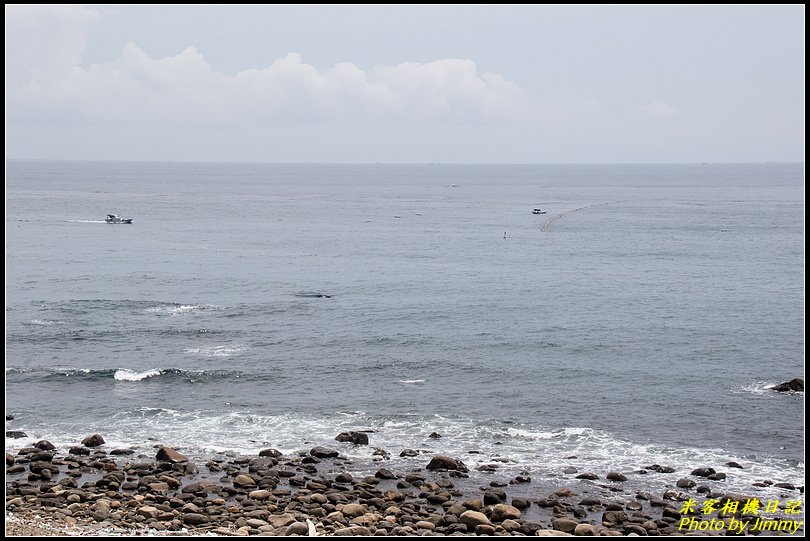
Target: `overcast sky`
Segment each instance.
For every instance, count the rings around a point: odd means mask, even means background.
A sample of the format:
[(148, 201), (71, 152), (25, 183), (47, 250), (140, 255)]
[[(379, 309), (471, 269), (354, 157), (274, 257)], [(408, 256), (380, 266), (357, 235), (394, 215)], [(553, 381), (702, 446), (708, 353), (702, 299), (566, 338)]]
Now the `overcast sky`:
[(741, 162), (804, 161), (804, 6), (530, 6), (348, 6), (95, 6), (6, 6), (6, 157), (11, 158), (276, 162), (521, 163)]

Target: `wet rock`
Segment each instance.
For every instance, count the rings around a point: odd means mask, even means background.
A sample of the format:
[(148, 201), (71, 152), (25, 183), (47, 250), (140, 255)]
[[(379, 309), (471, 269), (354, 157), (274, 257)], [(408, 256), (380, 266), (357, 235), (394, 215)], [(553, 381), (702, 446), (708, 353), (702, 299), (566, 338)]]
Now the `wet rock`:
[(791, 380), (771, 387), (774, 390), (778, 392), (804, 392), (804, 380), (801, 378), (795, 378)]
[(403, 449), (399, 455), (401, 457), (414, 457), (419, 455), (419, 452), (415, 450), (411, 449)]
[(727, 475), (725, 473), (721, 472), (716, 472), (707, 476), (707, 479), (712, 480), (722, 480), (726, 479)]
[(86, 437), (80, 443), (86, 447), (97, 447), (105, 444), (105, 440), (101, 435), (97, 433)]
[(572, 474), (577, 473), (578, 469), (577, 468), (572, 466), (568, 466), (563, 469), (563, 473), (566, 474)]
[(707, 477), (717, 472), (714, 468), (706, 467), (700, 467), (702, 468), (697, 468), (693, 470), (690, 474), (691, 475), (703, 477)]
[(174, 463), (188, 462), (188, 458), (177, 451), (169, 447), (161, 446), (158, 451), (156, 455), (156, 459), (162, 461)]
[(516, 497), (513, 497), (511, 504), (516, 508), (521, 509), (526, 509), (530, 507), (531, 503), (528, 499)]
[(278, 450), (273, 448), (269, 448), (260, 451), (259, 454), (260, 457), (263, 457), (278, 458), (282, 456), (282, 453)]
[(235, 477), (233, 481), (234, 486), (242, 488), (247, 487), (252, 487), (257, 485), (257, 481), (250, 476), (244, 474), (240, 474)]
[(40, 440), (34, 444), (34, 447), (41, 450), (45, 451), (49, 451), (57, 449), (56, 448), (52, 443), (46, 440)]
[(335, 458), (339, 455), (338, 451), (324, 447), (320, 446), (316, 446), (310, 450), (310, 455), (317, 458)]
[(396, 479), (397, 477), (394, 473), (389, 470), (385, 468), (381, 468), (375, 473), (375, 477), (381, 479)]
[(368, 508), (364, 505), (355, 503), (350, 503), (345, 505), (341, 510), (344, 516), (350, 517), (352, 518), (361, 516), (368, 512)]
[(743, 466), (738, 463), (733, 461), (728, 461), (730, 462), (725, 463), (725, 465), (731, 468), (734, 468), (743, 469)]
[(696, 482), (690, 479), (684, 478), (677, 480), (676, 486), (680, 488), (691, 488), (695, 486)]
[(627, 480), (626, 476), (619, 472), (614, 471), (610, 471), (606, 476), (607, 479), (611, 481), (618, 482), (622, 482)]
[(599, 479), (599, 477), (597, 474), (590, 472), (586, 472), (576, 476), (577, 479), (594, 480)]
[(437, 439), (442, 437), (439, 433), (435, 432), (433, 432), (427, 437)]
[(135, 451), (131, 449), (114, 449), (110, 451), (110, 455), (114, 455), (118, 456), (125, 455), (131, 455), (135, 453)]
[(441, 455), (437, 455), (432, 458), (426, 467), (429, 470), (448, 470), (464, 472), (468, 472), (467, 466), (460, 460), (451, 458), (451, 457)]
[(531, 477), (530, 477), (526, 475), (517, 475), (512, 482), (512, 483), (519, 484), (527, 483), (531, 482)]
[(355, 431), (351, 431), (349, 432), (343, 432), (336, 436), (335, 440), (342, 442), (352, 443), (358, 445), (366, 445), (370, 442), (367, 434), (363, 432)]
[(13, 455), (7, 452), (5, 454), (6, 462), (6, 466), (13, 466), (15, 463), (15, 459)]
[(627, 516), (624, 511), (620, 511), (605, 511), (602, 515), (602, 524), (607, 527), (611, 527), (620, 524), (626, 520)]
[(14, 431), (6, 431), (6, 438), (18, 439), (27, 437), (27, 436), (26, 432), (13, 430)]
[(680, 520), (681, 516), (680, 512), (676, 509), (672, 507), (667, 506), (662, 509), (662, 517), (667, 518), (672, 518), (676, 520)]
[(495, 535), (496, 529), (492, 525), (484, 524), (480, 524), (474, 527), (474, 531), (476, 535), (483, 536), (490, 536)]
[(675, 468), (667, 466), (663, 466), (656, 464), (650, 465), (652, 466), (647, 466), (646, 469), (652, 471), (660, 473), (675, 473)]
[(483, 497), (483, 501), (484, 505), (495, 505), (500, 503), (506, 499), (506, 493), (502, 490), (489, 490), (484, 493)]
[(772, 486), (776, 487), (790, 490), (794, 490), (797, 488), (791, 483), (776, 483)]

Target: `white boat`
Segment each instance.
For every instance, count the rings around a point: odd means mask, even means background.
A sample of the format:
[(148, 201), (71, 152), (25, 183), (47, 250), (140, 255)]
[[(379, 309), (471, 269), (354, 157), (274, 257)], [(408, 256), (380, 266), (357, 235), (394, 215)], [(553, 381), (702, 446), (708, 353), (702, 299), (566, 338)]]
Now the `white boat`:
[(532, 212), (534, 214), (545, 214), (548, 212), (539, 208), (534, 208)]
[(131, 224), (134, 219), (128, 218), (123, 218), (115, 214), (107, 214), (105, 220), (106, 223), (113, 224)]

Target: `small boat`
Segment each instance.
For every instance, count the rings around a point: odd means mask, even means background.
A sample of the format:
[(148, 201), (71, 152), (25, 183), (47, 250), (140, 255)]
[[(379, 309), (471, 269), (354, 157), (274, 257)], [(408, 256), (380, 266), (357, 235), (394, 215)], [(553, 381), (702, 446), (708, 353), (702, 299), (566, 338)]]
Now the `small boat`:
[(539, 208), (534, 208), (532, 212), (534, 214), (545, 214), (548, 212)]
[(132, 218), (123, 218), (115, 214), (107, 214), (105, 220), (106, 223), (113, 224), (131, 224), (133, 220)]

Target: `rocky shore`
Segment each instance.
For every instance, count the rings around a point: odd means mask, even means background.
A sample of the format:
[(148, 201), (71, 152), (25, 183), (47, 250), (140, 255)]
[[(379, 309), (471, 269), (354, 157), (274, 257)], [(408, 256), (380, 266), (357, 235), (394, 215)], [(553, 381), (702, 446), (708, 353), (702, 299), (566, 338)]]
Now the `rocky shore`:
[[(149, 454), (128, 449), (106, 449), (102, 435), (87, 436), (81, 443), (62, 451), (43, 439), (6, 456), (6, 535), (14, 535), (430, 535), (575, 535), (786, 534), (804, 535), (804, 508), (797, 515), (789, 502), (803, 499), (804, 487), (781, 486), (785, 498), (767, 515), (744, 505), (757, 495), (724, 493), (722, 483), (726, 474), (704, 466), (685, 473), (675, 486), (659, 495), (625, 488), (626, 476), (619, 472), (584, 472), (566, 479), (566, 486), (552, 487), (535, 482), (527, 475), (487, 482), (486, 468), (470, 473), (462, 458), (425, 454), (424, 467), (399, 471), (387, 450), (374, 451), (383, 466), (364, 476), (351, 475), (352, 463), (340, 454), (342, 446), (368, 444), (363, 432), (339, 434), (334, 449), (319, 446), (287, 456), (274, 449), (264, 449), (255, 456), (219, 456), (197, 464), (176, 450), (162, 445)], [(710, 498), (721, 511), (727, 502), (740, 502), (736, 512), (702, 514), (701, 503)], [(645, 465), (637, 473), (648, 475), (672, 471), (667, 466)], [(405, 449), (400, 456), (410, 456), (417, 451)], [(698, 504), (689, 508), (690, 498)]]

